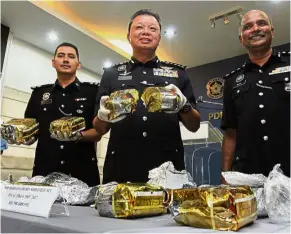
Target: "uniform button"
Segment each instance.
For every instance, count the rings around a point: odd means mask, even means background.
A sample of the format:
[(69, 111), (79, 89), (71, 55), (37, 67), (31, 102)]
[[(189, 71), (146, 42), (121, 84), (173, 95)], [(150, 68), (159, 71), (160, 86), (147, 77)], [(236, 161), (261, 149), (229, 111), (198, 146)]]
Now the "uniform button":
[(45, 108), (42, 110), (46, 111), (48, 109)]
[(61, 95), (66, 96), (66, 94), (64, 93)]
[(63, 164), (66, 162), (64, 161), (62, 161), (59, 163)]
[(143, 132), (143, 136), (146, 137), (147, 135), (147, 133), (145, 132)]
[(82, 108), (83, 108), (83, 105), (79, 106)]
[(238, 157), (236, 157), (237, 162), (240, 158)]
[(263, 73), (263, 72), (260, 68), (259, 73)]
[(125, 84), (122, 84), (122, 86), (125, 86)]
[(63, 149), (65, 147), (62, 145), (61, 144), (60, 149)]
[(266, 120), (262, 119), (261, 122), (263, 124), (267, 123), (266, 122)]
[(178, 149), (174, 150), (177, 152), (178, 152)]
[(62, 103), (61, 107), (64, 108), (65, 107)]
[(168, 83), (169, 82), (165, 81), (165, 84), (168, 85)]
[(287, 77), (284, 79), (287, 83), (289, 80), (289, 78)]
[(144, 81), (141, 83), (146, 84), (147, 84), (147, 81)]
[(240, 93), (240, 90), (237, 90), (237, 93)]
[(264, 136), (263, 138), (265, 142), (266, 141), (268, 140), (268, 136)]
[(143, 71), (143, 74), (147, 74), (146, 71)]
[(95, 161), (95, 158), (92, 158), (92, 161)]
[(111, 154), (114, 154), (116, 152), (112, 151)]
[(145, 117), (144, 115), (143, 120), (146, 121), (147, 119), (146, 115)]
[(263, 92), (261, 92), (260, 91), (259, 96), (263, 96)]
[(261, 84), (264, 82), (260, 80), (259, 79), (258, 83)]
[(260, 103), (259, 108), (264, 108), (264, 106), (265, 105), (261, 104)]

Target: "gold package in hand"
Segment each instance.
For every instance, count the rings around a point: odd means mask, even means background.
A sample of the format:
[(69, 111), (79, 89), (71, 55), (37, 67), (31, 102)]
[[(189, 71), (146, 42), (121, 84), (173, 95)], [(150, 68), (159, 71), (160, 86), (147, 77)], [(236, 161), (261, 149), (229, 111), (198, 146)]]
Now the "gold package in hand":
[(255, 197), (249, 186), (227, 187), (229, 186), (218, 186), (218, 187), (179, 189), (174, 189), (170, 191), (170, 205), (169, 207), (171, 214), (176, 222), (181, 224), (199, 228), (205, 228), (219, 230), (237, 230), (250, 223), (256, 220), (257, 216), (257, 206)]
[(39, 129), (39, 123), (36, 122), (36, 119), (30, 118), (23, 118), (21, 119), (12, 119), (6, 122), (1, 125), (1, 134), (2, 138), (6, 140), (9, 144), (24, 144), (33, 140), (34, 136), (38, 133)]
[(172, 111), (176, 110), (179, 106), (180, 98), (175, 92), (167, 89), (163, 87), (149, 87), (144, 90), (144, 91), (141, 97), (149, 113), (150, 112), (171, 111)]
[(109, 98), (105, 103), (105, 108), (109, 110), (110, 110), (109, 118), (107, 119), (112, 120), (120, 116), (125, 114), (132, 113), (136, 110), (137, 103), (139, 99), (139, 94), (137, 90), (135, 89), (124, 89), (126, 90), (121, 90), (111, 93)]
[(100, 216), (108, 217), (123, 218), (130, 218), (150, 216), (165, 214), (167, 211), (166, 207), (164, 206), (164, 202), (166, 194), (165, 190), (160, 186), (148, 184), (138, 184), (134, 183), (118, 184), (113, 182), (111, 183), (99, 186), (96, 195), (96, 205), (95, 207), (98, 211)]
[(85, 129), (86, 125), (85, 123), (85, 119), (82, 117), (63, 117), (63, 118), (55, 120), (50, 123), (50, 127), (49, 130), (51, 134), (59, 132), (64, 136), (67, 138), (69, 138), (75, 135), (76, 133), (77, 132)]

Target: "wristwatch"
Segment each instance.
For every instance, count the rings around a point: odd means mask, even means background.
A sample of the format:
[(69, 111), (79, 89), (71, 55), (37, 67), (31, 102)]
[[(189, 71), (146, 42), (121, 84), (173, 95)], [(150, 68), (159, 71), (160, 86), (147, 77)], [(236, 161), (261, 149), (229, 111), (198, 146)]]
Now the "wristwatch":
[(189, 101), (187, 100), (186, 104), (180, 109), (179, 113), (188, 113), (192, 108), (192, 107)]

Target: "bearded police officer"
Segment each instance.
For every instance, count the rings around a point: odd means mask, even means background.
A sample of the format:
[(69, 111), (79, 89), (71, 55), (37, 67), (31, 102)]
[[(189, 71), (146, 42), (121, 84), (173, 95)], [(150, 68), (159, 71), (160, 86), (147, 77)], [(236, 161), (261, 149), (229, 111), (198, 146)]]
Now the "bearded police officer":
[[(200, 118), (199, 113), (192, 107), (195, 107), (195, 100), (190, 81), (185, 71), (185, 67), (181, 65), (168, 62), (164, 62), (159, 60), (155, 53), (161, 37), (161, 24), (159, 15), (149, 10), (140, 10), (132, 16), (129, 24), (127, 37), (133, 49), (133, 56), (130, 61), (118, 64), (105, 70), (100, 85), (97, 101), (97, 115), (94, 120), (94, 126), (97, 131), (103, 135), (111, 129), (106, 158), (104, 166), (103, 177), (103, 184), (111, 181), (124, 182), (144, 182), (148, 181), (148, 171), (158, 166), (167, 161), (172, 161), (176, 169), (180, 170), (185, 169), (184, 160), (183, 147), (180, 130), (179, 121), (183, 123), (187, 129), (193, 132), (197, 131), (200, 125)], [(167, 112), (149, 113), (140, 100), (134, 113), (116, 119), (113, 123), (108, 120), (108, 115), (110, 111), (104, 107), (104, 102), (112, 92), (119, 90), (134, 88), (141, 94), (146, 88), (152, 86), (163, 86), (170, 90), (174, 90), (180, 97), (179, 107), (177, 111)]]
[(268, 17), (264, 12), (257, 10), (253, 10), (246, 13), (241, 21), (239, 38), (242, 45), (248, 50), (249, 58), (245, 64), (225, 77), (226, 81), (224, 92), (224, 107), (222, 123), (222, 127), (225, 131), (222, 150), (223, 157), (222, 170), (227, 171), (231, 169), (245, 173), (261, 173), (267, 176), (276, 163), (280, 163), (283, 171), (285, 175), (290, 176), (290, 52), (280, 52), (276, 51), (271, 48), (271, 43), (274, 36), (274, 28)]
[[(52, 61), (52, 66), (57, 70), (57, 79), (54, 84), (49, 84), (34, 88), (25, 113), (25, 118), (35, 118), (39, 123), (39, 131), (33, 170), (33, 176), (40, 175), (45, 176), (52, 172), (61, 172), (81, 180), (91, 186), (96, 185), (100, 183), (95, 150), (96, 141), (100, 140), (100, 136), (95, 130), (92, 125), (92, 121), (94, 117), (94, 109), (98, 85), (93, 83), (80, 82), (76, 76), (76, 70), (82, 66), (79, 60), (79, 55), (77, 47), (69, 43), (62, 43), (56, 48), (54, 57)], [(77, 132), (75, 136), (67, 139), (58, 138), (56, 135), (51, 136), (49, 130), (50, 123), (55, 120), (67, 116), (75, 116), (84, 117), (86, 124), (86, 129), (81, 132)]]

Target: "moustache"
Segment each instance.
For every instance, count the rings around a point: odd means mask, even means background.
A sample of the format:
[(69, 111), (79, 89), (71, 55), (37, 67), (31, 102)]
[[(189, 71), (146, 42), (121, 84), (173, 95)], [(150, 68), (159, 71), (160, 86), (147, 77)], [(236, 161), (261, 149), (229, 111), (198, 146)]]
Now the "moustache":
[(252, 34), (249, 36), (249, 39), (252, 39), (257, 36), (265, 36), (265, 33), (261, 32), (256, 32)]

